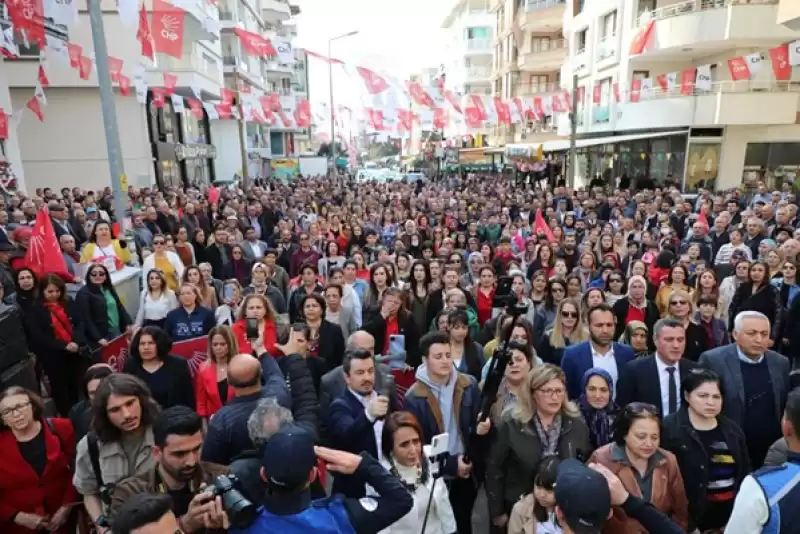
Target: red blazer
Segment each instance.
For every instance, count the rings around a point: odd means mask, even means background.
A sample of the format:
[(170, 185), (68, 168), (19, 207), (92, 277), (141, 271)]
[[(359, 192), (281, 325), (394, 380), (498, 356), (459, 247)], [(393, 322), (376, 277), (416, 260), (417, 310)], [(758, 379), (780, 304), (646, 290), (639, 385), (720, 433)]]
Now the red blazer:
[[(232, 329), (239, 348), (239, 353), (252, 354), (253, 350), (249, 342), (246, 337), (246, 319), (237, 321), (233, 324)], [(278, 354), (275, 348), (277, 341), (277, 332), (275, 324), (271, 321), (265, 321), (264, 330), (264, 345), (267, 352), (272, 355)]]
[[(209, 417), (215, 414), (223, 405), (219, 395), (219, 389), (217, 384), (216, 371), (214, 362), (210, 360), (206, 360), (198, 369), (194, 379), (196, 406), (196, 413), (202, 417)], [(230, 385), (228, 385), (227, 396), (226, 402), (234, 398), (235, 394)]]
[[(14, 524), (11, 519), (17, 512), (33, 513), (44, 516), (51, 516), (63, 505), (71, 504), (78, 501), (78, 495), (72, 484), (72, 473), (70, 469), (70, 460), (75, 453), (74, 431), (70, 420), (61, 418), (51, 419), (56, 435), (51, 432), (46, 422), (42, 422), (42, 429), (44, 433), (47, 458), (47, 464), (41, 476), (26, 462), (19, 451), (16, 439), (10, 430), (0, 431), (0, 507), (0, 522), (3, 526), (3, 534), (32, 534), (31, 530)], [(67, 533), (65, 528), (57, 532)]]

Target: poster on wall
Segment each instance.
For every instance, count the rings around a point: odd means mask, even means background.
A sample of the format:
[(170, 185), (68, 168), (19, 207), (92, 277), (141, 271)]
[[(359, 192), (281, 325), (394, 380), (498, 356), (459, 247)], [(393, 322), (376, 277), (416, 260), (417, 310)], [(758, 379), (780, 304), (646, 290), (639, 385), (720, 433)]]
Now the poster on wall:
[(688, 193), (694, 193), (700, 188), (706, 188), (714, 190), (719, 168), (721, 149), (721, 143), (715, 143), (711, 144), (691, 144), (689, 148), (684, 190)]
[(299, 173), (299, 160), (296, 158), (280, 158), (270, 160), (270, 170), (272, 176), (281, 179), (291, 179), (296, 177)]

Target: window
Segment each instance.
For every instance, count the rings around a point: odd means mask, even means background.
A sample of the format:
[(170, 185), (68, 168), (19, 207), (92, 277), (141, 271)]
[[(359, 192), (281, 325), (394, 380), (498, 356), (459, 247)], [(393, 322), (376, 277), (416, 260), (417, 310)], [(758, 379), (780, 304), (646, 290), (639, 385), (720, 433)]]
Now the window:
[(531, 75), (529, 83), (530, 91), (532, 93), (538, 93), (547, 91), (548, 79), (548, 75)]
[(615, 10), (603, 16), (601, 31), (601, 38), (604, 39), (613, 37), (615, 34), (617, 19), (617, 11)]
[(585, 29), (577, 32), (577, 53), (583, 53), (586, 49), (588, 33), (588, 29)]
[(210, 55), (204, 52), (202, 55), (202, 67), (203, 71), (209, 74), (215, 74), (218, 70), (218, 63), (216, 59)]
[(651, 12), (656, 9), (656, 0), (639, 0), (637, 11), (637, 16), (634, 22), (634, 26), (638, 26), (639, 20), (643, 14)]
[(487, 40), (491, 38), (491, 32), (490, 28), (486, 27), (479, 28), (467, 28), (467, 39), (476, 39)]
[(531, 52), (535, 53), (548, 51), (551, 47), (551, 37), (543, 37), (533, 36), (531, 42)]

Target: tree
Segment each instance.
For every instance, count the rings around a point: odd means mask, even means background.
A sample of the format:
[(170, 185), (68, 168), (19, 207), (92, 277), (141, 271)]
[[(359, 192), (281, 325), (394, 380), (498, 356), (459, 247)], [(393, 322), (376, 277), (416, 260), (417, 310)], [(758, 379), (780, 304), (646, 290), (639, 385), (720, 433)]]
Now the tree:
[[(331, 157), (331, 143), (322, 143), (319, 148), (317, 154), (319, 156)], [(342, 143), (337, 141), (335, 145), (336, 152), (337, 156), (345, 153), (345, 148)]]

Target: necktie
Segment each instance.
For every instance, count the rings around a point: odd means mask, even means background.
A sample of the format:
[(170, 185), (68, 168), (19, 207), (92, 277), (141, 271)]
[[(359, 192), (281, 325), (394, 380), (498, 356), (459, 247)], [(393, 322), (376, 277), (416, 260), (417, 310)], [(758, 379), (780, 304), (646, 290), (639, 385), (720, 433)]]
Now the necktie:
[(668, 385), (669, 390), (668, 395), (668, 415), (676, 412), (678, 408), (677, 385), (675, 375), (676, 368), (673, 366), (665, 368), (669, 374)]

